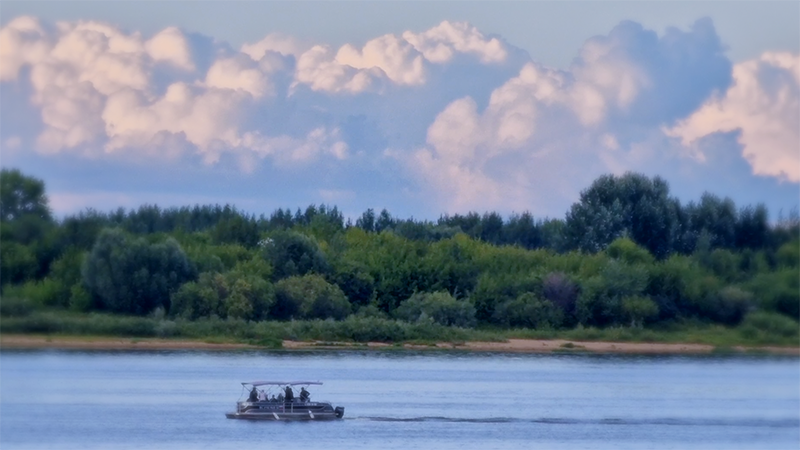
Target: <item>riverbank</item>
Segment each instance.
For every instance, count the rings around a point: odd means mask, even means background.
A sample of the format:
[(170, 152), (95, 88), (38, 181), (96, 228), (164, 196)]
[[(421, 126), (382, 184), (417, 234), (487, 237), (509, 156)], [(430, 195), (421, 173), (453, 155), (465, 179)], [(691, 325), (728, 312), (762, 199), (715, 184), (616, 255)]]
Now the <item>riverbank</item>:
[[(407, 343), (401, 344), (392, 344), (376, 342), (362, 343), (327, 341), (298, 341), (286, 340), (282, 341), (282, 348), (288, 350), (333, 349), (371, 349), (450, 350), (482, 352), (555, 353), (582, 352), (597, 353), (646, 354), (708, 354), (721, 352), (778, 354), (800, 356), (800, 347), (785, 347), (771, 346), (749, 347), (742, 346), (720, 347), (703, 344), (679, 343), (644, 343), (588, 341), (572, 341), (560, 339), (545, 340), (539, 339), (510, 339), (500, 342), (444, 342), (428, 344)], [(101, 350), (219, 350), (258, 349), (263, 347), (241, 343), (219, 343), (180, 339), (83, 337), (4, 334), (0, 336), (0, 349), (48, 349)]]

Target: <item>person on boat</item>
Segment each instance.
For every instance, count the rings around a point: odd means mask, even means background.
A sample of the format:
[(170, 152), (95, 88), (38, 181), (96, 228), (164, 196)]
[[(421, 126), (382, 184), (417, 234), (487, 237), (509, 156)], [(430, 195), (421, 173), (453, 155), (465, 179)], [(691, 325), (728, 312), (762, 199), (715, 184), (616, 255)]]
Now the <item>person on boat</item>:
[(310, 398), (310, 393), (304, 388), (306, 387), (301, 387), (301, 391), (300, 393), (299, 400), (302, 402), (307, 402)]
[(291, 388), (291, 386), (287, 385), (285, 389), (285, 402), (288, 403), (292, 402), (294, 397), (293, 391)]
[(258, 394), (257, 390), (255, 386), (254, 385), (251, 391), (250, 390), (249, 401), (252, 402), (256, 402), (258, 399)]

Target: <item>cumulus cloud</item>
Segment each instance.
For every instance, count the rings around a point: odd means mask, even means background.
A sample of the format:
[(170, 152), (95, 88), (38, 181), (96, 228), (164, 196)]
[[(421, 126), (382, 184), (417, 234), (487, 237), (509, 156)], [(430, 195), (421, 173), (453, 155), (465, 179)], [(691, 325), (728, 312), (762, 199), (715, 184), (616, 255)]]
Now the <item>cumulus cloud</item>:
[(711, 99), (689, 117), (666, 131), (670, 135), (680, 138), (689, 147), (699, 139), (714, 133), (738, 131), (738, 140), (742, 147), (742, 155), (747, 159), (756, 175), (770, 176), (796, 183), (800, 181), (800, 56), (787, 53), (776, 53), (766, 52), (760, 58), (737, 64), (733, 70), (734, 84), (725, 93)]
[[(524, 203), (545, 207), (539, 200), (539, 189), (533, 180), (547, 180), (550, 186), (561, 186), (564, 192), (570, 188), (552, 174), (570, 172), (569, 183), (574, 183), (574, 177), (590, 180), (599, 173), (641, 169), (648, 162), (661, 159), (647, 152), (653, 133), (660, 134), (658, 125), (672, 123), (688, 111), (686, 105), (700, 105), (702, 101), (730, 84), (729, 63), (722, 54), (723, 48), (709, 20), (697, 21), (687, 32), (671, 28), (661, 37), (633, 22), (623, 22), (608, 34), (587, 40), (569, 70), (556, 70), (531, 62), (524, 65), (516, 76), (492, 91), (487, 106), (481, 111), (471, 96), (456, 100), (445, 107), (428, 129), (426, 145), (416, 152), (410, 166), (446, 200), (459, 204), (500, 203), (515, 208)], [(685, 80), (698, 79), (692, 87), (684, 86)], [(687, 153), (672, 150), (677, 159)]]
[(382, 79), (387, 79), (398, 85), (420, 85), (427, 81), (429, 64), (445, 64), (459, 54), (476, 56), (483, 65), (504, 62), (508, 53), (504, 44), (498, 38), (487, 38), (474, 27), (464, 23), (453, 23), (446, 21), (436, 27), (421, 33), (406, 32), (399, 36), (389, 34), (370, 40), (361, 49), (347, 43), (335, 52), (327, 46), (316, 46), (299, 56), (297, 82), (309, 85), (314, 91), (344, 92), (357, 93), (380, 89)]
[(720, 154), (697, 144), (715, 133), (738, 132), (740, 154), (756, 174), (797, 183), (800, 179), (798, 139), (799, 56), (775, 52), (733, 67), (710, 19), (701, 19), (685, 29), (671, 28), (659, 34), (633, 22), (622, 22), (604, 35), (588, 38), (569, 67), (557, 70), (532, 61), (524, 51), (467, 23), (445, 21), (427, 30), (411, 30), (338, 47), (274, 33), (235, 49), (210, 37), (191, 35), (173, 26), (148, 37), (89, 20), (51, 25), (30, 17), (19, 17), (0, 29), (0, 89), (23, 92), (39, 121), (36, 127), (19, 127), (3, 114), (3, 132), (14, 129), (14, 140), (5, 139), (3, 147), (19, 155), (30, 142), (36, 142), (39, 155), (70, 153), (105, 161), (131, 157), (146, 161), (201, 161), (207, 169), (234, 162), (234, 168), (277, 189), (295, 190), (302, 185), (321, 199), (358, 202), (361, 196), (349, 194), (375, 186), (411, 202), (424, 200), (432, 212), (494, 209), (507, 212), (527, 210), (558, 216), (596, 176), (608, 172), (707, 169)]
[[(14, 20), (0, 31), (2, 47), (2, 81), (16, 81), (25, 65), (30, 67), (31, 102), (39, 107), (44, 128), (37, 139), (39, 151), (51, 153), (72, 150), (83, 154), (116, 153), (123, 151), (145, 152), (151, 155), (176, 153), (192, 146), (206, 163), (215, 163), (223, 152), (241, 153), (248, 150), (260, 155), (276, 145), (258, 129), (246, 130), (239, 125), (260, 99), (274, 94), (270, 76), (287, 68), (280, 54), (268, 55), (263, 41), (255, 46), (263, 53), (257, 62), (249, 54), (225, 52), (216, 55), (205, 73), (197, 73), (189, 38), (177, 28), (168, 28), (145, 40), (139, 33), (127, 34), (109, 25), (88, 21), (60, 23), (50, 32), (35, 18), (23, 17)], [(292, 154), (320, 154), (315, 149), (329, 140), (319, 138), (320, 128), (325, 136), (336, 135), (315, 124), (310, 124), (306, 137), (312, 141), (305, 142), (299, 137), (274, 136), (279, 142), (296, 146)], [(152, 73), (162, 63), (194, 74), (194, 81), (174, 81), (167, 84), (162, 92)], [(342, 157), (346, 144), (331, 141), (330, 153), (337, 157)]]

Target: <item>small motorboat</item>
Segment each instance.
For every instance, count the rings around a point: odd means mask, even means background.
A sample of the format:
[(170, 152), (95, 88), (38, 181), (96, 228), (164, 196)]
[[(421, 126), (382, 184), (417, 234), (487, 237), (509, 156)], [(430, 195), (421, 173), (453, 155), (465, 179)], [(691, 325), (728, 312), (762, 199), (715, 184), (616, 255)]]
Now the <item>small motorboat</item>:
[[(263, 420), (279, 421), (284, 420), (324, 420), (341, 419), (344, 414), (344, 407), (338, 406), (334, 408), (331, 403), (311, 401), (311, 393), (305, 388), (314, 385), (322, 385), (321, 382), (313, 381), (253, 381), (251, 382), (242, 382), (242, 396), (236, 405), (236, 411), (226, 413), (226, 417), (230, 419)], [(294, 388), (300, 386), (300, 391), (296, 394)]]

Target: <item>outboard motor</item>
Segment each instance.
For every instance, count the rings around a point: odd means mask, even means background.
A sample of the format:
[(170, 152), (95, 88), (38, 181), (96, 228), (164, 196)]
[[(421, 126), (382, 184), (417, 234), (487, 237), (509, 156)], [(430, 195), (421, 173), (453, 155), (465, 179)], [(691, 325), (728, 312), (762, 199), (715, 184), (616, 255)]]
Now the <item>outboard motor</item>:
[(346, 408), (339, 406), (337, 406), (334, 411), (335, 413), (336, 418), (342, 418), (344, 414), (344, 409)]

